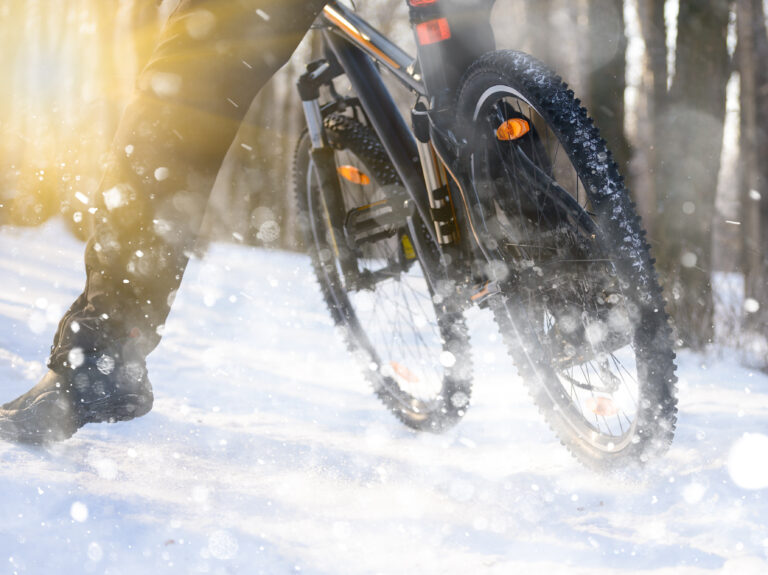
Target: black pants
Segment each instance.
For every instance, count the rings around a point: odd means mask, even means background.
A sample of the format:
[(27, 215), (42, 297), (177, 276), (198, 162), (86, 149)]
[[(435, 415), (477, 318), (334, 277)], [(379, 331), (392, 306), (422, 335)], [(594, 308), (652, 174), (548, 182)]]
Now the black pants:
[(249, 104), (268, 79), (286, 62), (322, 8), (326, 0), (182, 0), (166, 25), (148, 66), (141, 72), (134, 95), (121, 121), (112, 146), (109, 166), (97, 192), (95, 231), (86, 248), (86, 287), (59, 324), (48, 365), (56, 371), (66, 368), (70, 350), (80, 348), (87, 356), (105, 353), (143, 357), (155, 348), (196, 238), (215, 177)]

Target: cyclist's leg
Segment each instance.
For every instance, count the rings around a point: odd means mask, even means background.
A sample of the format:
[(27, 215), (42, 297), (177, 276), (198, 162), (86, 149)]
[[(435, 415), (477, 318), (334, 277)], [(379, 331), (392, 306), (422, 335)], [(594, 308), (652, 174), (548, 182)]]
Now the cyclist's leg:
[(109, 351), (125, 356), (124, 343), (142, 358), (157, 345), (174, 293), (179, 284), (200, 225), (207, 200), (217, 172), (251, 100), (273, 73), (286, 62), (325, 2), (320, 0), (183, 0), (167, 22), (153, 56), (139, 78), (134, 96), (122, 119), (112, 146), (110, 164), (97, 193), (96, 230), (85, 251), (87, 282), (85, 289), (62, 320), (51, 353), (50, 366), (57, 371), (67, 367), (70, 350), (80, 347), (87, 356)]

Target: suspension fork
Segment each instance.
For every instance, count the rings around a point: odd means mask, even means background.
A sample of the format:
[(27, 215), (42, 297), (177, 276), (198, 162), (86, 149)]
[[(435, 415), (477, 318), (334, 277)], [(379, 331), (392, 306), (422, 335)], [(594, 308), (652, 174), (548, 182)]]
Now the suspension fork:
[[(303, 108), (311, 144), (310, 157), (317, 179), (322, 205), (329, 224), (329, 233), (332, 246), (344, 276), (346, 285), (356, 285), (359, 271), (353, 251), (348, 244), (344, 229), (347, 214), (343, 201), (341, 188), (337, 172), (334, 151), (326, 140), (322, 114), (319, 102), (319, 90), (322, 85), (329, 84), (332, 78), (338, 75), (338, 69), (331, 63), (321, 60), (310, 64), (307, 68), (307, 72), (299, 78), (297, 85)], [(310, 175), (313, 170), (307, 170)]]
[[(440, 245), (435, 230), (431, 225), (432, 217), (429, 200), (420, 166), (418, 148), (412, 135), (372, 61), (362, 52), (340, 37), (326, 31), (323, 36), (332, 53), (328, 55), (340, 64), (347, 76), (365, 113), (404, 185), (409, 198), (407, 203), (418, 215), (406, 219), (410, 237), (426, 278), (435, 294), (440, 290), (440, 283), (455, 271), (455, 267), (446, 266), (446, 249)], [(421, 228), (421, 221), (426, 227), (426, 235)]]

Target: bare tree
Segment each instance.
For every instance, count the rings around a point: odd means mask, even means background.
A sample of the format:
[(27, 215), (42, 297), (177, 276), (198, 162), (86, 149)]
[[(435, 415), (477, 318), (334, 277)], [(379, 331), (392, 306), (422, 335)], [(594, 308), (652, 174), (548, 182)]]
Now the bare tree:
[(645, 72), (643, 83), (644, 108), (639, 133), (645, 144), (640, 152), (644, 161), (643, 186), (643, 194), (637, 197), (638, 210), (642, 215), (645, 227), (651, 239), (655, 238), (655, 228), (657, 212), (657, 190), (661, 183), (659, 166), (660, 162), (658, 144), (662, 126), (661, 119), (664, 115), (667, 102), (668, 54), (666, 40), (667, 31), (664, 12), (666, 0), (638, 0), (637, 5), (639, 13), (641, 29), (646, 49)]
[(623, 173), (628, 173), (630, 150), (624, 129), (625, 125), (626, 55), (627, 41), (623, 11), (624, 0), (589, 0), (588, 5), (589, 37), (588, 62), (588, 88), (590, 112), (620, 167)]
[(745, 277), (745, 326), (751, 331), (764, 333), (768, 312), (768, 167), (765, 162), (768, 152), (768, 74), (765, 64), (768, 58), (768, 41), (762, 0), (737, 0), (738, 46), (737, 52), (740, 78), (740, 142), (742, 177), (742, 193), (743, 265)]
[(658, 192), (660, 211), (660, 236), (664, 248), (657, 252), (670, 307), (678, 329), (678, 336), (683, 345), (699, 349), (711, 341), (714, 335), (711, 278), (711, 250), (712, 222), (722, 146), (725, 111), (725, 90), (730, 68), (726, 41), (729, 12), (729, 0), (680, 0), (675, 67), (675, 74), (661, 121), (658, 146), (661, 183)]

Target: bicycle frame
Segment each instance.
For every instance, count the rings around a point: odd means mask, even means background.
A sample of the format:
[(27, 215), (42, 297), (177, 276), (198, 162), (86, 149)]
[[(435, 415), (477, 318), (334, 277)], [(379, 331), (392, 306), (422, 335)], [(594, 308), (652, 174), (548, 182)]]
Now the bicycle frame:
[[(483, 53), (495, 47), (490, 26), (490, 8), (494, 0), (482, 0), (488, 11), (473, 11), (472, 17), (455, 21), (448, 0), (409, 0), (411, 23), (418, 42), (418, 59), (410, 56), (350, 9), (336, 2), (328, 3), (315, 26), (321, 29), (327, 50), (326, 59), (311, 64), (298, 85), (313, 146), (312, 157), (324, 186), (338, 192), (338, 183), (333, 162), (333, 152), (324, 146), (322, 113), (319, 103), (319, 88), (343, 73), (347, 76), (370, 123), (390, 158), (409, 196), (409, 201), (429, 228), (433, 246), (425, 245), (421, 235), (411, 229), (415, 249), (424, 265), (425, 273), (433, 287), (448, 275), (458, 276), (459, 270), (446, 271), (445, 261), (460, 261), (450, 255), (461, 247), (447, 244), (429, 224), (434, 221), (435, 204), (427, 185), (430, 171), (447, 169), (460, 189), (455, 165), (445, 157), (449, 144), (444, 141), (435, 144), (442, 152), (434, 166), (426, 166), (424, 150), (403, 118), (383, 81), (377, 66), (386, 69), (420, 100), (429, 102), (429, 110), (424, 109), (427, 135), (432, 131), (432, 140), (446, 139), (435, 131), (440, 124), (450, 125), (449, 113), (461, 75), (466, 67)], [(344, 215), (342, 207), (333, 205), (332, 198), (324, 198), (333, 229), (341, 229)], [(458, 213), (456, 220), (468, 221), (469, 213)], [(439, 253), (439, 259), (429, 254)]]

